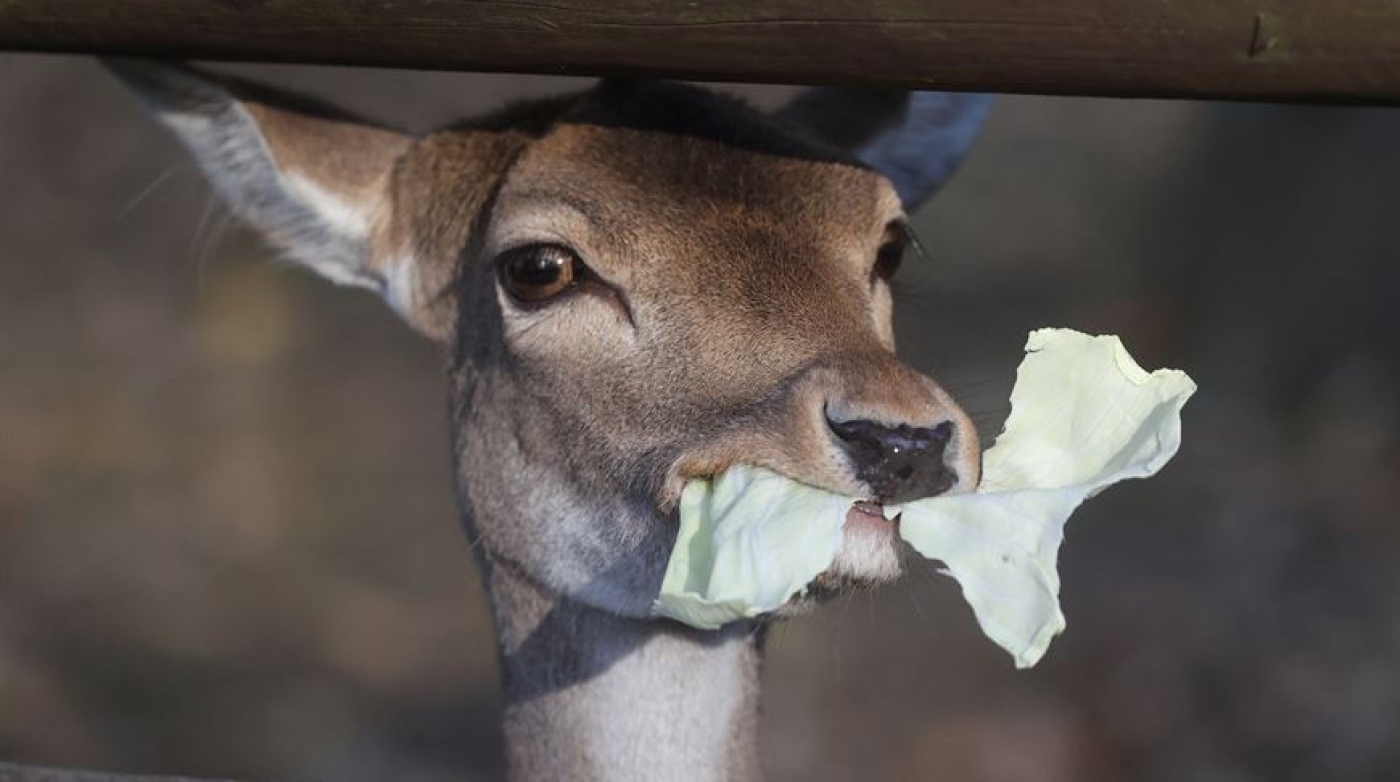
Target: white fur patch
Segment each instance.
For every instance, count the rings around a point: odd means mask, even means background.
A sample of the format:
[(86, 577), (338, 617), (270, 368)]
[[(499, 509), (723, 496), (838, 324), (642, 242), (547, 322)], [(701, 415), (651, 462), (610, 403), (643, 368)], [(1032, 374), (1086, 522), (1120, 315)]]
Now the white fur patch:
[(382, 296), (391, 308), (404, 319), (409, 319), (415, 303), (416, 267), (412, 258), (407, 255), (396, 255), (390, 259), (383, 272), (384, 282)]
[(369, 217), (366, 210), (349, 200), (318, 185), (311, 180), (295, 172), (283, 172), (283, 178), (289, 192), (304, 203), (338, 232), (349, 238), (360, 239), (367, 238), (369, 231)]
[(895, 580), (901, 573), (900, 542), (894, 529), (885, 530), (849, 524), (844, 529), (842, 545), (828, 572), (835, 576), (869, 582), (881, 582)]
[[(331, 232), (358, 245), (366, 242), (370, 231), (370, 215), (367, 209), (295, 172), (281, 172), (280, 177), (287, 192), (317, 216)], [(358, 264), (349, 265), (332, 255), (323, 255), (313, 251), (298, 255), (301, 260), (322, 276), (336, 284), (370, 289), (379, 292), (401, 315), (407, 311), (404, 297), (394, 298), (398, 293), (392, 289), (395, 282), (387, 277), (382, 280)], [(391, 269), (388, 274), (398, 275), (398, 271)]]

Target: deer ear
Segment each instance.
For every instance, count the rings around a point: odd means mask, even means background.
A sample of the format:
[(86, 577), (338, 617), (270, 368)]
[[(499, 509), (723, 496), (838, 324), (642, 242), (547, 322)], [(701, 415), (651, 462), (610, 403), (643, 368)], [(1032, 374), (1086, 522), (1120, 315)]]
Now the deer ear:
[(910, 212), (940, 188), (961, 163), (978, 134), (992, 101), (989, 95), (961, 93), (876, 91), (823, 87), (806, 90), (779, 112), (779, 117), (823, 141), (847, 151), (890, 179)]
[(371, 288), (398, 306), (394, 269), (381, 269), (373, 251), (372, 234), (387, 217), (390, 174), (395, 163), (413, 142), (410, 137), (355, 121), (344, 114), (302, 99), (274, 95), (263, 89), (217, 81), (189, 68), (138, 60), (108, 59), (105, 63), (189, 149), (214, 186), (231, 208), (297, 261), (336, 283)]

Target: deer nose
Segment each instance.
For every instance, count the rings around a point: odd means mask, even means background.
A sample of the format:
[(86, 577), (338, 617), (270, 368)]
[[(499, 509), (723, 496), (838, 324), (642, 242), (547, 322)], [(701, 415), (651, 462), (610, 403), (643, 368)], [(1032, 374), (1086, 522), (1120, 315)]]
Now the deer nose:
[(896, 503), (942, 494), (957, 483), (958, 475), (946, 462), (945, 451), (954, 433), (954, 423), (946, 421), (931, 427), (891, 426), (868, 420), (835, 421), (828, 418), (828, 426), (840, 440), (856, 469), (858, 478), (867, 483), (881, 502)]

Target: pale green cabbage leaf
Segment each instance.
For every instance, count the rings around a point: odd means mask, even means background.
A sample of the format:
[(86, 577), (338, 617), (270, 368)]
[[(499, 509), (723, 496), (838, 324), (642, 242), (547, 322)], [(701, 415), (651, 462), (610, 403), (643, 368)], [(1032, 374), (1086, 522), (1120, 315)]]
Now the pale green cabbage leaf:
[[(1078, 504), (1115, 482), (1153, 475), (1174, 455), (1181, 441), (1180, 411), (1196, 386), (1185, 373), (1175, 370), (1144, 371), (1132, 360), (1116, 336), (1095, 337), (1064, 329), (1043, 329), (1031, 333), (1011, 396), (1012, 412), (994, 446), (983, 454), (983, 479), (976, 493), (929, 498), (886, 509), (887, 515), (900, 514), (899, 533), (920, 555), (940, 561), (959, 584), (984, 633), (1011, 654), (1019, 668), (1034, 665), (1066, 623), (1058, 603), (1059, 582), (1056, 561), (1065, 523)], [(739, 464), (713, 480), (691, 480), (681, 497), (679, 534), (654, 612), (705, 630), (772, 611), (800, 593), (831, 564), (839, 551), (846, 514), (855, 498), (830, 493), (756, 467)]]

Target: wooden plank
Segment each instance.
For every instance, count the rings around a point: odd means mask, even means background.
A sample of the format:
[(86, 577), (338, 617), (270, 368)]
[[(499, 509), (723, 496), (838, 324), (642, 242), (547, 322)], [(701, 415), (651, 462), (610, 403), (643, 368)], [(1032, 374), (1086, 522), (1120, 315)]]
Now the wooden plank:
[(0, 48), (33, 51), (112, 53), (190, 59), (317, 63), (537, 73), (639, 75), (727, 81), (848, 84), (1058, 94), (1400, 103), (1400, 0), (831, 0), (703, 0), (481, 0), (0, 0)]

